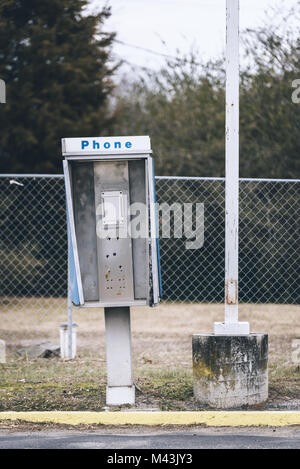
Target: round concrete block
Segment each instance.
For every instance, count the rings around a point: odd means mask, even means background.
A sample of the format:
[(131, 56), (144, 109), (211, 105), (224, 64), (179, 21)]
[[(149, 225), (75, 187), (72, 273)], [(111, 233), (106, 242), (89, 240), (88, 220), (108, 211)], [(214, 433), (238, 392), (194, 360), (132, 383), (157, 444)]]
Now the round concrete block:
[(192, 341), (193, 359), (194, 393), (195, 400), (216, 408), (234, 408), (262, 403), (268, 399), (268, 334), (254, 333), (247, 335), (224, 336), (211, 334), (201, 334), (193, 335)]

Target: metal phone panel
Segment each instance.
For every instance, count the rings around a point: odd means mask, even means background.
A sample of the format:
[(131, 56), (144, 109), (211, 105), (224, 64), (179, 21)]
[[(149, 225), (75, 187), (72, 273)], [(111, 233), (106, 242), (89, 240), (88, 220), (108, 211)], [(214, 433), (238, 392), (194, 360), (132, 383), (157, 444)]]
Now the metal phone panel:
[(155, 215), (156, 235), (157, 235), (156, 239), (157, 249), (157, 265), (158, 269), (159, 289), (159, 299), (161, 299), (163, 292), (162, 282), (161, 267), (160, 253), (159, 236), (159, 217), (157, 205), (156, 189), (155, 180), (154, 160), (152, 158), (153, 174), (153, 183), (154, 197), (155, 211)]
[(71, 295), (71, 299), (74, 305), (78, 306), (80, 305), (80, 301), (78, 287), (76, 272), (75, 264), (74, 253), (71, 236), (69, 216), (68, 211), (68, 207), (67, 210), (67, 224), (68, 246), (68, 262), (69, 278)]
[[(130, 197), (131, 207), (134, 204), (141, 204), (142, 213), (138, 212), (131, 215), (131, 221), (134, 226), (137, 237), (132, 237), (133, 270), (134, 282), (134, 293), (135, 299), (148, 299), (149, 293), (149, 248), (148, 250), (149, 233), (147, 197), (145, 162), (144, 160), (139, 160), (135, 161), (129, 161), (129, 177)], [(141, 222), (141, 218), (143, 218), (143, 222), (135, 226), (134, 220), (137, 216)]]
[(155, 205), (154, 182), (154, 178), (153, 161), (151, 157), (148, 157), (148, 187), (149, 191), (150, 213), (150, 223), (151, 245), (151, 265), (152, 271), (153, 305), (158, 304), (160, 299), (159, 296), (159, 277), (158, 262), (157, 241), (158, 231), (156, 209)]
[[(69, 164), (67, 161), (63, 161), (63, 165), (65, 184), (66, 196), (66, 200), (68, 219), (68, 223), (70, 235), (70, 241), (72, 241), (68, 244), (72, 246), (73, 256), (70, 257), (71, 265), (73, 259), (74, 270), (76, 278), (76, 283), (74, 278), (73, 286), (74, 284), (73, 292), (75, 296), (74, 299), (74, 303), (78, 301), (77, 295), (79, 297), (79, 301), (80, 305), (84, 305), (84, 298), (81, 278), (78, 252), (76, 235), (75, 228), (74, 216), (72, 195), (71, 182), (71, 175), (69, 169)], [(77, 288), (75, 293), (75, 284)]]
[(94, 180), (93, 163), (73, 163), (72, 168), (73, 201), (74, 205), (74, 214), (77, 243), (83, 291), (85, 301), (94, 301), (99, 300), (98, 265), (97, 258), (97, 243), (96, 230), (95, 207)]
[[(133, 275), (132, 254), (132, 245), (130, 237), (128, 235), (128, 217), (130, 200), (129, 189), (128, 161), (103, 161), (99, 162), (94, 162), (94, 184), (96, 216), (97, 249), (98, 255), (98, 273), (100, 293), (100, 301), (113, 304), (123, 304), (128, 301), (134, 301)], [(108, 212), (108, 200), (116, 198), (115, 207), (120, 207), (120, 211), (115, 215), (115, 219)], [(117, 193), (119, 193), (119, 202), (117, 199)]]

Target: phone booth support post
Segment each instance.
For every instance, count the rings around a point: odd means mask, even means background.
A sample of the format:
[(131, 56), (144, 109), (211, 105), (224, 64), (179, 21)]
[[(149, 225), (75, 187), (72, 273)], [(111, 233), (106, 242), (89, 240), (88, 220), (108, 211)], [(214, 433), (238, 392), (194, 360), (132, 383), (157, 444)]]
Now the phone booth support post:
[(130, 307), (117, 307), (115, 308), (104, 308), (105, 320), (106, 340), (107, 376), (107, 380), (106, 399), (107, 405), (135, 404), (135, 388), (133, 382), (132, 357), (131, 340), (130, 311)]
[[(130, 319), (130, 306), (154, 306), (160, 302), (161, 288), (158, 241), (157, 236), (158, 230), (155, 203), (154, 171), (149, 137), (144, 136), (136, 137), (109, 137), (67, 138), (62, 140), (63, 162), (66, 192), (69, 250), (69, 281), (72, 304), (78, 307), (89, 308), (104, 308), (106, 333), (107, 373), (107, 390), (106, 399), (108, 405), (134, 404), (135, 400), (135, 391), (133, 382)], [(69, 322), (73, 321), (70, 315)]]

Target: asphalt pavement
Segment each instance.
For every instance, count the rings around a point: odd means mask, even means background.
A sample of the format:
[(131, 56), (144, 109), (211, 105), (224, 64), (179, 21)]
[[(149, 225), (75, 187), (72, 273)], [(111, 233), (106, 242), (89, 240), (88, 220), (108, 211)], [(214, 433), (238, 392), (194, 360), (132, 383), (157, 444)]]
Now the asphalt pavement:
[(243, 429), (198, 429), (194, 431), (146, 433), (139, 434), (139, 432), (118, 434), (117, 430), (111, 433), (94, 431), (65, 431), (59, 430), (24, 432), (5, 430), (0, 430), (0, 449), (127, 449), (255, 449), (300, 449), (300, 428), (295, 427), (291, 428), (267, 429), (262, 430), (253, 428)]

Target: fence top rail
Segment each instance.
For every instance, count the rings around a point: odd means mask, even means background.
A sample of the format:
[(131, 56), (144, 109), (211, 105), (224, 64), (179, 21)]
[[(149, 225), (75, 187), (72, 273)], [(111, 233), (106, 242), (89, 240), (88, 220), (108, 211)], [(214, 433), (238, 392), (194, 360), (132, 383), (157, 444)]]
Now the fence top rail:
[[(177, 176), (156, 176), (156, 180), (191, 180), (198, 181), (196, 180), (203, 181), (219, 181), (224, 182), (226, 177), (199, 177)], [(64, 178), (64, 174), (0, 174), (0, 178)], [(300, 179), (289, 179), (255, 178), (240, 178), (239, 181), (252, 182), (272, 182), (293, 183), (300, 183)]]
[(18, 173), (20, 174), (0, 174), (0, 177), (3, 178), (21, 178), (19, 177), (26, 178), (62, 178), (65, 176), (62, 174), (22, 174)]
[[(201, 180), (218, 181), (225, 182), (225, 177), (188, 177), (182, 176), (184, 177), (172, 176), (156, 176), (156, 179), (161, 180)], [(295, 182), (300, 183), (300, 179), (282, 179), (260, 178), (239, 178), (239, 181), (254, 182), (287, 182), (285, 183)]]

